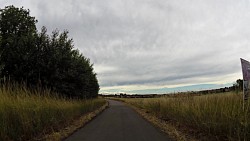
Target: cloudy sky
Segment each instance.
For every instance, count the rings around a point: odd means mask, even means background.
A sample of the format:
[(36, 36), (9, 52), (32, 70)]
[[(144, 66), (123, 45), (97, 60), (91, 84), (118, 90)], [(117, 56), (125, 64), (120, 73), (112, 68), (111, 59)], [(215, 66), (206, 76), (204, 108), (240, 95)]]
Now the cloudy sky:
[(240, 58), (250, 59), (250, 0), (154, 0), (0, 0), (0, 8), (9, 5), (22, 6), (26, 9), (30, 9), (32, 16), (35, 16), (38, 21), (37, 26), (40, 31), (41, 26), (46, 26), (50, 32), (55, 29), (63, 30), (67, 29), (74, 41), (74, 45), (87, 57), (93, 62), (95, 71), (98, 75), (98, 79), (101, 87), (101, 92), (153, 93), (163, 93), (172, 90), (177, 91), (187, 87), (198, 90), (203, 89), (230, 85), (237, 79), (242, 77), (240, 62)]

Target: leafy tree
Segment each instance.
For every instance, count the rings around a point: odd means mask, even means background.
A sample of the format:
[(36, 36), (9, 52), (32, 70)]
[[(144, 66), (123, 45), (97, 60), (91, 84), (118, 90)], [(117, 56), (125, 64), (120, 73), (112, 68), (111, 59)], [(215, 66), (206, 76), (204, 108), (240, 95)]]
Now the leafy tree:
[(64, 96), (80, 98), (88, 98), (97, 97), (99, 90), (99, 84), (96, 75), (93, 70), (93, 66), (90, 62), (90, 60), (84, 57), (78, 50), (74, 50), (73, 40), (68, 38), (68, 30), (61, 33), (57, 30), (53, 31), (52, 35), (48, 35), (46, 27), (42, 27), (41, 32), (37, 32), (35, 25), (37, 21), (29, 15), (29, 11), (22, 8), (16, 8), (13, 6), (8, 6), (0, 11), (0, 51), (1, 55), (0, 62), (0, 74), (1, 78), (8, 77), (12, 80), (19, 82), (25, 81), (31, 88), (38, 85), (49, 88)]
[(239, 90), (243, 90), (243, 80), (242, 79), (238, 79), (237, 81), (236, 79), (236, 86), (237, 86)]
[(29, 10), (26, 10), (22, 8), (16, 8), (13, 6), (8, 6), (4, 8), (6, 9), (1, 9), (0, 12), (0, 35), (2, 39), (1, 38), (2, 41), (0, 45), (1, 55), (0, 62), (3, 67), (2, 71), (1, 72), (1, 77), (6, 76), (10, 77), (11, 79), (14, 78), (18, 81), (20, 81), (23, 79), (27, 79), (29, 70), (31, 66), (30, 65), (29, 63), (35, 47), (34, 41), (36, 33), (36, 28), (35, 23), (37, 22), (34, 17), (29, 16)]
[(241, 79), (237, 79), (231, 88), (237, 92), (244, 90), (243, 89), (243, 80)]

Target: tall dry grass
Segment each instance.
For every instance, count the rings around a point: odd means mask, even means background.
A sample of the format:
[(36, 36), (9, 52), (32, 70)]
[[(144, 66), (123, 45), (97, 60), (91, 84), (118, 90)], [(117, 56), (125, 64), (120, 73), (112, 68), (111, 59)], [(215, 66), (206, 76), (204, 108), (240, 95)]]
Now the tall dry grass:
[(246, 102), (244, 111), (243, 106), (242, 94), (228, 93), (226, 94), (218, 94), (199, 96), (188, 97), (172, 98), (167, 97), (147, 99), (125, 99), (125, 101), (137, 107), (144, 109), (162, 119), (167, 120), (171, 120), (179, 123), (188, 127), (196, 129), (200, 131), (205, 134), (213, 136), (216, 140), (250, 140), (250, 106), (249, 102)]
[(66, 125), (70, 123), (70, 121), (77, 117), (86, 113), (94, 110), (103, 105), (105, 101), (101, 99), (83, 100), (71, 100), (54, 96), (52, 96), (52, 92), (48, 90), (28, 90), (25, 86), (13, 85), (4, 85), (0, 87), (0, 140), (29, 140), (37, 136), (50, 132)]

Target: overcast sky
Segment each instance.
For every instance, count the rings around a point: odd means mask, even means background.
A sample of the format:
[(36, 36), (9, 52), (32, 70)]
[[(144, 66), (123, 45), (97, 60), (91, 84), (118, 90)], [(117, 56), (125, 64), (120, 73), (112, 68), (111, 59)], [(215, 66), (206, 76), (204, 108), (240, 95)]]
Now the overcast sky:
[(47, 27), (49, 32), (55, 29), (63, 30), (67, 29), (74, 41), (74, 45), (87, 57), (94, 63), (94, 68), (98, 78), (101, 88), (101, 92), (132, 92), (136, 90), (170, 88), (190, 85), (211, 84), (216, 84), (222, 86), (229, 83), (233, 83), (237, 79), (242, 77), (240, 62), (240, 57), (250, 61), (250, 0), (133, 0), (0, 0), (0, 8), (9, 5), (22, 6), (26, 9), (30, 9), (31, 15), (36, 17), (38, 30), (43, 26)]

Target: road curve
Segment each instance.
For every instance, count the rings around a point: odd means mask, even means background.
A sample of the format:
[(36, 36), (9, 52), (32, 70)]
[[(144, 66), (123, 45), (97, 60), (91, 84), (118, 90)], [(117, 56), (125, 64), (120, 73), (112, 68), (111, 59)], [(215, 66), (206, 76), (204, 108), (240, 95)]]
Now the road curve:
[(141, 117), (132, 109), (128, 107), (121, 102), (110, 100), (108, 100), (111, 107), (107, 109), (101, 114), (92, 121), (76, 132), (64, 141), (170, 141), (170, 139), (163, 133), (157, 129), (148, 122)]

